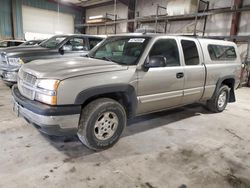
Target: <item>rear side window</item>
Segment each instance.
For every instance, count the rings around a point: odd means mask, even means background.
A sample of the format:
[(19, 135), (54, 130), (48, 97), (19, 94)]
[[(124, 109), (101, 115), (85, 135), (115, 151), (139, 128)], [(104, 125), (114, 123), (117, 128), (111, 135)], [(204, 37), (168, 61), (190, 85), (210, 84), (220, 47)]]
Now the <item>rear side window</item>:
[(21, 42), (15, 42), (15, 46), (18, 46), (23, 43)]
[(89, 38), (89, 44), (91, 50), (93, 48), (104, 39), (101, 38)]
[(176, 41), (177, 40), (171, 39), (161, 39), (157, 41), (156, 41), (151, 50), (149, 56), (164, 56), (167, 60), (167, 65), (165, 65), (169, 67), (174, 66), (180, 66), (179, 55), (178, 47)]
[(194, 41), (186, 40), (182, 40), (181, 43), (184, 55), (185, 63), (187, 65), (198, 65), (199, 63), (199, 56), (196, 44)]
[(233, 46), (216, 45), (208, 45), (208, 49), (211, 60), (235, 60), (237, 57), (235, 49)]

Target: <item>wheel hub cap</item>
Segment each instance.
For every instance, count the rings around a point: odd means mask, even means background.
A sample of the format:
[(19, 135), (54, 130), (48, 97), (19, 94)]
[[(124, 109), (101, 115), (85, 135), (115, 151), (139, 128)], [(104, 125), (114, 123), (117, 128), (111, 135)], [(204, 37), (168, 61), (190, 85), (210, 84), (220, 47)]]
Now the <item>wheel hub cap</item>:
[(106, 140), (112, 137), (114, 134), (118, 126), (118, 118), (116, 114), (112, 112), (103, 112), (98, 118), (95, 123), (94, 129), (94, 133), (97, 139), (98, 138), (100, 140)]
[(224, 106), (226, 102), (227, 96), (226, 98), (226, 93), (224, 90), (219, 96), (218, 101), (218, 105), (220, 108)]

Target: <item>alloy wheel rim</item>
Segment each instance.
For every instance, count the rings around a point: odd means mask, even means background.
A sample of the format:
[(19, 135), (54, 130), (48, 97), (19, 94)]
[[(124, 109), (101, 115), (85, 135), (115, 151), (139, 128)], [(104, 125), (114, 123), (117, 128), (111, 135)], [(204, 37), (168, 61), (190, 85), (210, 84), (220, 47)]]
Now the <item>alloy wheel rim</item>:
[(227, 95), (225, 91), (221, 92), (221, 94), (219, 95), (218, 102), (218, 107), (221, 108), (225, 105), (227, 97)]
[(98, 118), (95, 123), (94, 129), (94, 133), (97, 139), (104, 141), (107, 140), (113, 136), (117, 129), (118, 125), (118, 118), (116, 114), (112, 112), (103, 112)]

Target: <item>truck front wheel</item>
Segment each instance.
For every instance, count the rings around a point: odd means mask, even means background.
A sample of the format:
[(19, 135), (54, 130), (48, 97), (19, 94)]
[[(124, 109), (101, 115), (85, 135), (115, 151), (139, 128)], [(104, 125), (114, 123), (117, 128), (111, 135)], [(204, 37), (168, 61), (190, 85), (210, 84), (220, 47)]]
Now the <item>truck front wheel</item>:
[(223, 84), (214, 96), (213, 98), (207, 101), (207, 106), (209, 110), (216, 113), (224, 111), (224, 110), (226, 107), (228, 103), (229, 99), (229, 92), (230, 90), (228, 86), (224, 85)]
[(112, 147), (119, 139), (127, 122), (126, 112), (121, 104), (114, 100), (107, 98), (101, 98), (90, 102), (87, 106), (83, 108), (80, 121), (77, 135), (81, 142), (89, 148), (97, 151), (106, 149)]

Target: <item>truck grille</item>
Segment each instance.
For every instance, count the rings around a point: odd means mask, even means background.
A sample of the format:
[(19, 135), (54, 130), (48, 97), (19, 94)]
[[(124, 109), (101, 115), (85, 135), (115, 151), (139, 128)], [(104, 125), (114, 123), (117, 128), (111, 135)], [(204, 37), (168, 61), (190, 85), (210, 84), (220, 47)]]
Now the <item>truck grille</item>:
[(34, 100), (35, 96), (35, 92), (34, 88), (36, 83), (37, 78), (33, 75), (30, 74), (26, 72), (24, 72), (21, 70), (20, 70), (18, 78), (18, 88), (21, 94), (25, 97), (29, 99)]

